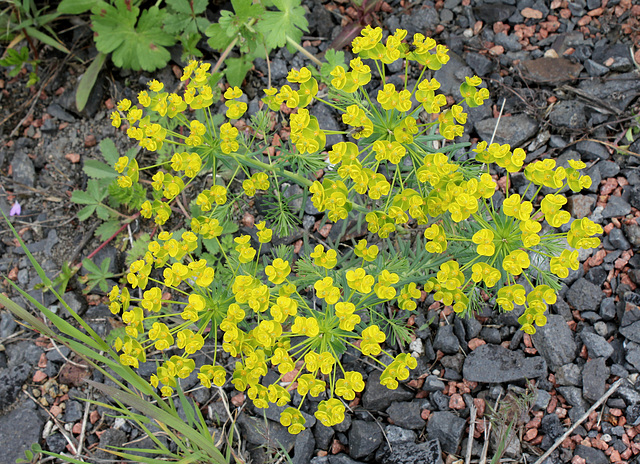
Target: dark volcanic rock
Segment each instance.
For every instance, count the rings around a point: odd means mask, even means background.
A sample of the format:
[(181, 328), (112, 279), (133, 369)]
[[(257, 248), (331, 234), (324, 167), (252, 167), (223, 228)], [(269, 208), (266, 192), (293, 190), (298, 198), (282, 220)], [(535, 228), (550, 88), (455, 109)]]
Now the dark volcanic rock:
[(425, 422), (421, 415), (420, 400), (416, 400), (411, 402), (393, 402), (386, 411), (389, 417), (394, 424), (402, 428), (418, 430), (424, 428)]
[(300, 433), (296, 436), (296, 440), (294, 446), (294, 456), (292, 462), (294, 464), (308, 464), (313, 454), (315, 447), (315, 441), (313, 436), (310, 430), (306, 429)]
[(482, 77), (487, 75), (495, 69), (495, 65), (493, 61), (485, 56), (477, 53), (470, 53), (472, 52), (466, 54), (466, 62), (473, 70), (478, 76)]
[(459, 346), (459, 341), (454, 332), (454, 325), (444, 325), (439, 327), (435, 338), (433, 344), (434, 349), (440, 350), (446, 354), (454, 354), (458, 352)]
[(409, 442), (414, 443), (417, 438), (417, 433), (412, 430), (408, 430), (394, 425), (387, 425), (385, 428), (385, 434), (389, 443), (393, 444), (396, 443), (402, 443)]
[(573, 363), (569, 363), (559, 367), (556, 370), (555, 376), (556, 378), (556, 383), (561, 386), (582, 386), (582, 373), (580, 367)]
[(381, 462), (384, 464), (442, 464), (442, 453), (439, 441), (434, 439), (427, 442), (418, 444), (407, 442), (393, 445), (393, 451), (387, 451), (382, 457)]
[(609, 344), (605, 338), (597, 334), (583, 331), (580, 336), (588, 350), (589, 356), (592, 358), (602, 358), (606, 359), (610, 357), (614, 352), (614, 348)]
[(598, 63), (590, 59), (587, 59), (584, 64), (586, 72), (592, 77), (597, 77), (602, 76), (606, 74), (610, 71), (608, 67)]
[(538, 328), (536, 332), (532, 337), (534, 345), (538, 351), (544, 358), (552, 369), (574, 361), (576, 354), (577, 346), (572, 333), (562, 316), (556, 315), (549, 315), (545, 326)]
[(22, 385), (28, 378), (30, 370), (30, 366), (26, 363), (21, 363), (23, 364), (16, 365), (4, 370), (0, 374), (0, 410), (9, 407), (16, 399), (18, 394), (21, 390)]
[(636, 343), (640, 343), (640, 321), (637, 321), (629, 325), (621, 328), (620, 327), (619, 331), (624, 337)]
[(17, 183), (25, 185), (28, 187), (33, 187), (35, 182), (35, 168), (32, 161), (23, 150), (18, 150), (15, 154), (11, 164), (12, 168), (12, 178)]
[(528, 116), (523, 114), (513, 116), (501, 117), (498, 124), (498, 118), (487, 119), (476, 124), (476, 129), (480, 137), (488, 142), (492, 136), (497, 123), (498, 127), (493, 141), (502, 144), (508, 143), (514, 148), (521, 145), (536, 134), (538, 128), (538, 124)]
[[(640, 90), (640, 80), (635, 72), (621, 74), (608, 76), (605, 81), (598, 79), (590, 79), (581, 81), (578, 87), (588, 95), (598, 101), (604, 101), (608, 104), (622, 111), (628, 106)], [(597, 62), (595, 50), (593, 60)]]
[(17, 459), (25, 457), (24, 451), (31, 448), (32, 444), (37, 443), (40, 438), (44, 420), (38, 415), (36, 411), (25, 405), (21, 405), (7, 414), (0, 416), (0, 448), (2, 451), (2, 457), (1, 461), (7, 463), (15, 463)]
[(575, 449), (574, 454), (581, 457), (589, 464), (609, 464), (610, 462), (608, 458), (604, 452), (596, 448), (586, 446), (582, 445), (578, 445)]
[(506, 21), (516, 10), (515, 6), (499, 3), (490, 4), (481, 4), (477, 7), (473, 9), (476, 18), (489, 24)]
[(112, 428), (108, 428), (100, 437), (98, 451), (93, 455), (97, 459), (109, 459), (114, 456), (105, 450), (111, 447), (121, 447), (127, 442), (128, 438), (127, 434), (123, 430)]
[(583, 368), (583, 397), (587, 400), (593, 403), (599, 399), (604, 395), (606, 388), (606, 381), (609, 376), (609, 369), (606, 365), (605, 358), (600, 357), (588, 361)]
[(467, 380), (484, 383), (498, 383), (537, 378), (546, 374), (546, 363), (541, 356), (525, 358), (522, 352), (509, 350), (499, 345), (492, 345), (486, 344), (477, 348), (469, 354), (464, 363), (463, 376)]
[(436, 439), (439, 441), (443, 451), (450, 454), (455, 454), (461, 442), (464, 432), (466, 421), (450, 412), (446, 411), (436, 411), (431, 414), (427, 427), (427, 435), (431, 438)]
[(587, 280), (583, 278), (579, 278), (576, 282), (572, 284), (566, 295), (567, 302), (576, 309), (583, 311), (597, 311), (604, 296), (600, 288)]
[(353, 420), (351, 428), (349, 432), (349, 455), (355, 459), (364, 458), (374, 453), (383, 442), (383, 437), (381, 429), (376, 422), (371, 422), (359, 420)]
[(238, 424), (242, 430), (244, 439), (250, 443), (256, 445), (263, 445), (272, 446), (278, 449), (282, 446), (288, 453), (292, 449), (295, 443), (295, 436), (290, 434), (287, 429), (279, 423), (267, 419), (252, 417), (245, 413), (241, 413), (238, 417)]
[(554, 125), (564, 128), (573, 129), (579, 129), (585, 127), (587, 121), (585, 113), (585, 105), (576, 101), (561, 101), (553, 107), (549, 115), (550, 122)]
[(426, 2), (422, 8), (418, 5), (412, 9), (411, 14), (401, 15), (399, 27), (408, 31), (408, 36), (412, 37), (416, 32), (424, 33), (427, 31), (433, 31), (440, 22), (438, 13), (431, 2)]
[(624, 216), (631, 212), (631, 206), (623, 197), (619, 196), (610, 196), (608, 200), (607, 204), (602, 214), (604, 218), (608, 218)]
[(380, 384), (380, 371), (373, 371), (367, 380), (363, 396), (363, 405), (366, 409), (378, 411), (383, 411), (387, 409), (393, 401), (407, 401), (413, 399), (414, 393), (406, 389), (400, 384), (396, 390), (390, 390), (385, 386)]
[(631, 247), (630, 243), (626, 239), (622, 230), (617, 228), (613, 228), (610, 232), (608, 236), (609, 240), (612, 246), (619, 250), (626, 250)]
[[(610, 158), (609, 153), (605, 146), (599, 143), (591, 141), (581, 141), (576, 144), (576, 150), (582, 154), (582, 159), (586, 161), (587, 160), (600, 160), (598, 159), (606, 160)], [(602, 177), (607, 177), (606, 175), (602, 175)]]

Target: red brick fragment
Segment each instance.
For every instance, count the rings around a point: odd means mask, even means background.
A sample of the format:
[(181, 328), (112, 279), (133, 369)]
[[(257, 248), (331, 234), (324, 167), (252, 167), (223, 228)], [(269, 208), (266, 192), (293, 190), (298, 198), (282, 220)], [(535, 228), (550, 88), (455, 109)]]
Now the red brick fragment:
[(534, 9), (529, 7), (525, 7), (521, 12), (521, 14), (524, 18), (533, 19), (542, 19), (543, 17), (543, 13), (539, 10)]

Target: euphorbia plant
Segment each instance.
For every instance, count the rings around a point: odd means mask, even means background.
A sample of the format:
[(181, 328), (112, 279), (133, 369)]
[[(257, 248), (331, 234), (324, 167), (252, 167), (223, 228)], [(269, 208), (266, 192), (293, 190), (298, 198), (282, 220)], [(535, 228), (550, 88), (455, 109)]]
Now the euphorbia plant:
[[(460, 87), (461, 101), (449, 107), (431, 73), (448, 63), (448, 49), (417, 33), (410, 42), (402, 29), (382, 41), (382, 29), (367, 27), (353, 42), (354, 57), (349, 68), (335, 67), (328, 98), (318, 96), (318, 84), (306, 67), (289, 72), (287, 85), (265, 90), (264, 102), (274, 112), (286, 107), (293, 143), (299, 154), (311, 156), (324, 151), (328, 133), (307, 110), (312, 103), (329, 105), (339, 111), (348, 130), (341, 132), (350, 140), (333, 145), (326, 155), (333, 168), (316, 182), (282, 168), (278, 161), (259, 161), (252, 149), (253, 138), (227, 122), (216, 128), (209, 109), (213, 103), (207, 65), (190, 62), (182, 78), (187, 84), (182, 95), (164, 92), (162, 84), (155, 81), (137, 97), (142, 108), (123, 100), (113, 118), (115, 126), (126, 120), (130, 125), (128, 134), (151, 152), (166, 142), (176, 147), (174, 156), (153, 175), (154, 201), (143, 204), (142, 215), (162, 226), (172, 214), (170, 204), (203, 168), (215, 170), (217, 159), (233, 164), (233, 175), (226, 185), (220, 185), (214, 171), (214, 186), (194, 196), (198, 213), (191, 218), (190, 229), (179, 235), (163, 229), (150, 244), (146, 256), (130, 266), (127, 282), (143, 296), (135, 299), (127, 289), (114, 288), (110, 295), (112, 312), (124, 311), (127, 336), (115, 342), (124, 364), (137, 367), (151, 347), (168, 354), (150, 381), (165, 395), (171, 395), (179, 378), (186, 378), (197, 368), (192, 356), (211, 340), (237, 361), (230, 381), (260, 408), (289, 404), (294, 389), (303, 400), (285, 409), (280, 420), (293, 434), (305, 429), (301, 410), (307, 397), (327, 393), (328, 398), (320, 402), (314, 416), (327, 426), (343, 421), (345, 404), (365, 388), (361, 373), (343, 367), (341, 357), (349, 346), (382, 367), (381, 382), (393, 390), (418, 363), (406, 352), (395, 356), (384, 347), (387, 336), (375, 321), (415, 310), (423, 290), (461, 314), (467, 314), (492, 297), (502, 310), (525, 307), (519, 321), (527, 334), (544, 324), (547, 305), (555, 301), (560, 279), (578, 266), (576, 249), (596, 247), (602, 229), (587, 218), (574, 222), (566, 234), (554, 230), (570, 221), (562, 191), (566, 188), (577, 191), (591, 183), (579, 173), (585, 164), (575, 159), (565, 168), (548, 159), (527, 165), (523, 175), (531, 183), (522, 196), (508, 191), (508, 176), (523, 169), (524, 150), (480, 142), (472, 152), (473, 161), (458, 163), (449, 154), (464, 145), (446, 143), (461, 135), (467, 115), (462, 104), (472, 107), (482, 104), (489, 94), (478, 77), (467, 78)], [(262, 245), (272, 241), (273, 232), (264, 221), (257, 224), (256, 242), (248, 234), (235, 237), (235, 251), (224, 256), (232, 281), (220, 281), (206, 259), (195, 255), (201, 240), (220, 240), (222, 214), (232, 198), (243, 196), (227, 186), (242, 179), (243, 194), (250, 197), (285, 178), (308, 188), (314, 206), (334, 221), (364, 214), (369, 230), (381, 246), (361, 239), (350, 253), (317, 245), (309, 256), (294, 262), (283, 252), (271, 258), (262, 255)], [(431, 257), (418, 263), (408, 256), (398, 260), (383, 240), (392, 234), (417, 232), (424, 236), (421, 253)], [(199, 366), (198, 376), (204, 386), (224, 385), (228, 380), (216, 349), (212, 363)], [(239, 88), (230, 88), (224, 93), (227, 117), (235, 121), (247, 111)], [(123, 189), (138, 181), (140, 169), (134, 159), (122, 158), (117, 165)], [(405, 63), (405, 77), (400, 89), (385, 81), (385, 65), (398, 60)], [(177, 119), (188, 130), (174, 133), (149, 120), (151, 111)], [(498, 206), (496, 179), (490, 168), (507, 173), (506, 199)], [(384, 84), (376, 95), (370, 94), (371, 69), (366, 60), (378, 69)], [(188, 119), (187, 109), (201, 110), (202, 121)], [(416, 67), (418, 79), (410, 84), (410, 68)], [(387, 365), (378, 358), (384, 354), (393, 360)], [(554, 191), (540, 198), (543, 186)]]

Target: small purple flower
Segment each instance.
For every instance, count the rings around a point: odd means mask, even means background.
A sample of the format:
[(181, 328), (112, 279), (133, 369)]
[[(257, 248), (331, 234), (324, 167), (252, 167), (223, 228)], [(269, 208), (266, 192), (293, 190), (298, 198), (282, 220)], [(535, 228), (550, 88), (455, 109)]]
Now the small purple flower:
[(17, 199), (10, 210), (9, 216), (17, 216), (21, 214), (21, 206), (18, 202)]

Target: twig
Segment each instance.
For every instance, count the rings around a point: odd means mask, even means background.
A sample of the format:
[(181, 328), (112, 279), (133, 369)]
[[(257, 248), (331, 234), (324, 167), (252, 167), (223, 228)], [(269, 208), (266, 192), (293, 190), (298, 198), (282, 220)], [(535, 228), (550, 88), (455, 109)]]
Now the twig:
[[(85, 408), (83, 416), (82, 426), (80, 435), (78, 439), (78, 446), (75, 455), (76, 458), (80, 457), (84, 443), (86, 431), (86, 427), (88, 419), (89, 411), (91, 404), (89, 401), (86, 401)], [(92, 390), (90, 385), (87, 395), (87, 400), (90, 400)]]
[(22, 329), (17, 332), (15, 332), (12, 334), (4, 338), (0, 339), (0, 345), (2, 345), (7, 342), (13, 340), (11, 339), (16, 338), (26, 332), (26, 331)]
[[(489, 427), (485, 429), (485, 440), (479, 462), (479, 464), (485, 464), (489, 446), (490, 436), (492, 430), (493, 422), (489, 420)], [(498, 409), (498, 405), (500, 401), (502, 394), (500, 394), (497, 399), (494, 407), (497, 412)]]
[(595, 403), (559, 438), (556, 441), (534, 464), (541, 464), (570, 434), (583, 422), (587, 419), (592, 412), (593, 412), (613, 394), (620, 386), (625, 379), (621, 378), (615, 382), (605, 394)]
[(500, 121), (506, 101), (506, 98), (503, 98), (503, 102), (498, 116), (498, 119), (494, 128), (489, 145), (491, 145), (492, 144), (499, 125)]
[(67, 362), (75, 366), (80, 367), (84, 369), (88, 369), (90, 367), (89, 366), (77, 363), (73, 361), (72, 361), (62, 353), (52, 338), (49, 339), (55, 349), (62, 358)]
[(470, 464), (471, 458), (473, 441), (475, 430), (475, 425), (477, 410), (474, 404), (471, 404), (470, 409), (470, 416), (469, 435), (466, 452), (465, 464)]
[[(238, 454), (240, 454), (240, 434), (235, 421), (230, 411), (225, 391), (220, 387), (218, 387), (219, 394), (222, 400), (224, 406), (235, 432), (237, 441), (238, 439)], [(229, 443), (231, 449), (233, 444)]]

